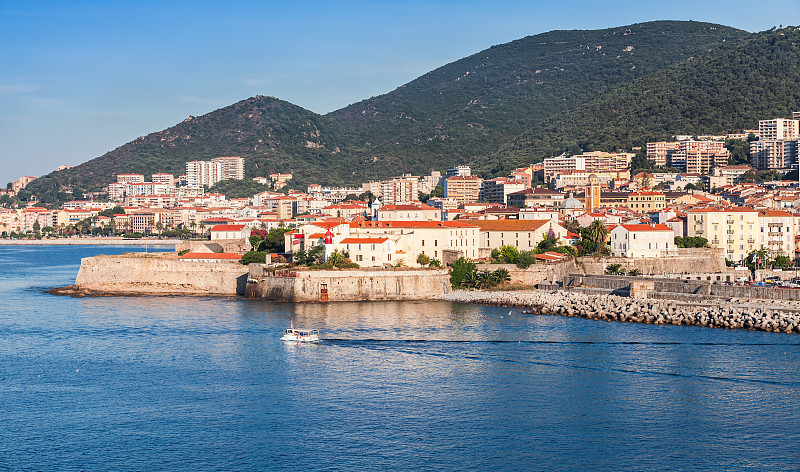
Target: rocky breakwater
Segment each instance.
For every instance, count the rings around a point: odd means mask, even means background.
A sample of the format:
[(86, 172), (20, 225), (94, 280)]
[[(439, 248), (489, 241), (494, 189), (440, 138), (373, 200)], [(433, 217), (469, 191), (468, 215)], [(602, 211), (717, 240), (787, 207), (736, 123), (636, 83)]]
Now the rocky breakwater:
[(570, 292), (536, 290), (532, 291), (498, 292), (472, 291), (456, 291), (443, 295), (442, 299), (447, 301), (527, 308), (532, 314), (557, 315), (571, 317), (579, 317), (596, 320), (697, 326), (736, 329), (749, 329), (785, 333), (800, 333), (800, 304), (786, 301), (743, 301), (739, 299), (730, 299), (707, 304), (689, 304), (659, 299), (634, 299), (611, 295), (593, 295)]

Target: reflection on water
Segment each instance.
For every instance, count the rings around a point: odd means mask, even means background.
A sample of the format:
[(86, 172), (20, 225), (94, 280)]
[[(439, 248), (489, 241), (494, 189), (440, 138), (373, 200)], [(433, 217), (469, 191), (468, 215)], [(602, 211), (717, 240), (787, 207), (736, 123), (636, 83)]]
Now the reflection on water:
[[(800, 441), (800, 338), (784, 334), (600, 322), (569, 318), (523, 315), (520, 310), (434, 302), (390, 302), (315, 304), (275, 304), (256, 300), (192, 297), (67, 298), (47, 295), (30, 288), (71, 284), (81, 258), (110, 248), (0, 248), (4, 270), (0, 277), (0, 419), (0, 469), (251, 470), (687, 470), (798, 470), (800, 458), (786, 447)], [(324, 341), (317, 345), (280, 342), (281, 331), (291, 324), (320, 329)]]

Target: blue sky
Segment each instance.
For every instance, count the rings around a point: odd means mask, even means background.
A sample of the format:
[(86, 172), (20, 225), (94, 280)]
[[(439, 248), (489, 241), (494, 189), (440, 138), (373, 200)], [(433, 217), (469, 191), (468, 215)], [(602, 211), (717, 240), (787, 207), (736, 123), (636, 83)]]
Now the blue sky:
[(800, 0), (643, 2), (639, 1), (438, 1), (371, 2), (361, 1), (257, 1), (48, 2), (0, 0), (0, 186), (23, 175), (40, 176), (63, 164), (77, 165), (148, 133), (165, 129), (192, 115), (197, 116), (258, 94), (275, 96), (319, 113), (326, 113), (362, 99), (385, 93), (435, 68), (497, 44), (556, 29), (596, 29), (660, 19), (708, 21), (757, 32), (779, 25), (800, 25)]

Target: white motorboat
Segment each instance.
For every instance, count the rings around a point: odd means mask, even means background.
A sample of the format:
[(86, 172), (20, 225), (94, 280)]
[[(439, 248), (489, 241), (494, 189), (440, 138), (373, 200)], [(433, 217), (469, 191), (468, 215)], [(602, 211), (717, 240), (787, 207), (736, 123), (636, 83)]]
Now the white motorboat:
[(293, 342), (320, 342), (319, 331), (315, 329), (292, 328), (292, 327), (285, 330), (281, 339), (284, 341)]

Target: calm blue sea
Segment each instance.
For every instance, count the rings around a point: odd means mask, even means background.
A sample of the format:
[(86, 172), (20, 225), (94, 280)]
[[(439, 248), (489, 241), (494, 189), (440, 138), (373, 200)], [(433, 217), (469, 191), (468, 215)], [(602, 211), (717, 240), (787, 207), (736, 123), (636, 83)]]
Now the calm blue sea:
[[(614, 323), (521, 314), (520, 310), (434, 302), (312, 304), (278, 304), (240, 299), (179, 297), (71, 298), (43, 294), (42, 289), (72, 284), (82, 256), (140, 250), (120, 247), (0, 247), (0, 470), (186, 470), (358, 470), (727, 471), (797, 471), (800, 467), (800, 335)], [(292, 319), (295, 325), (319, 328), (326, 340), (318, 345), (293, 345), (278, 340)]]

